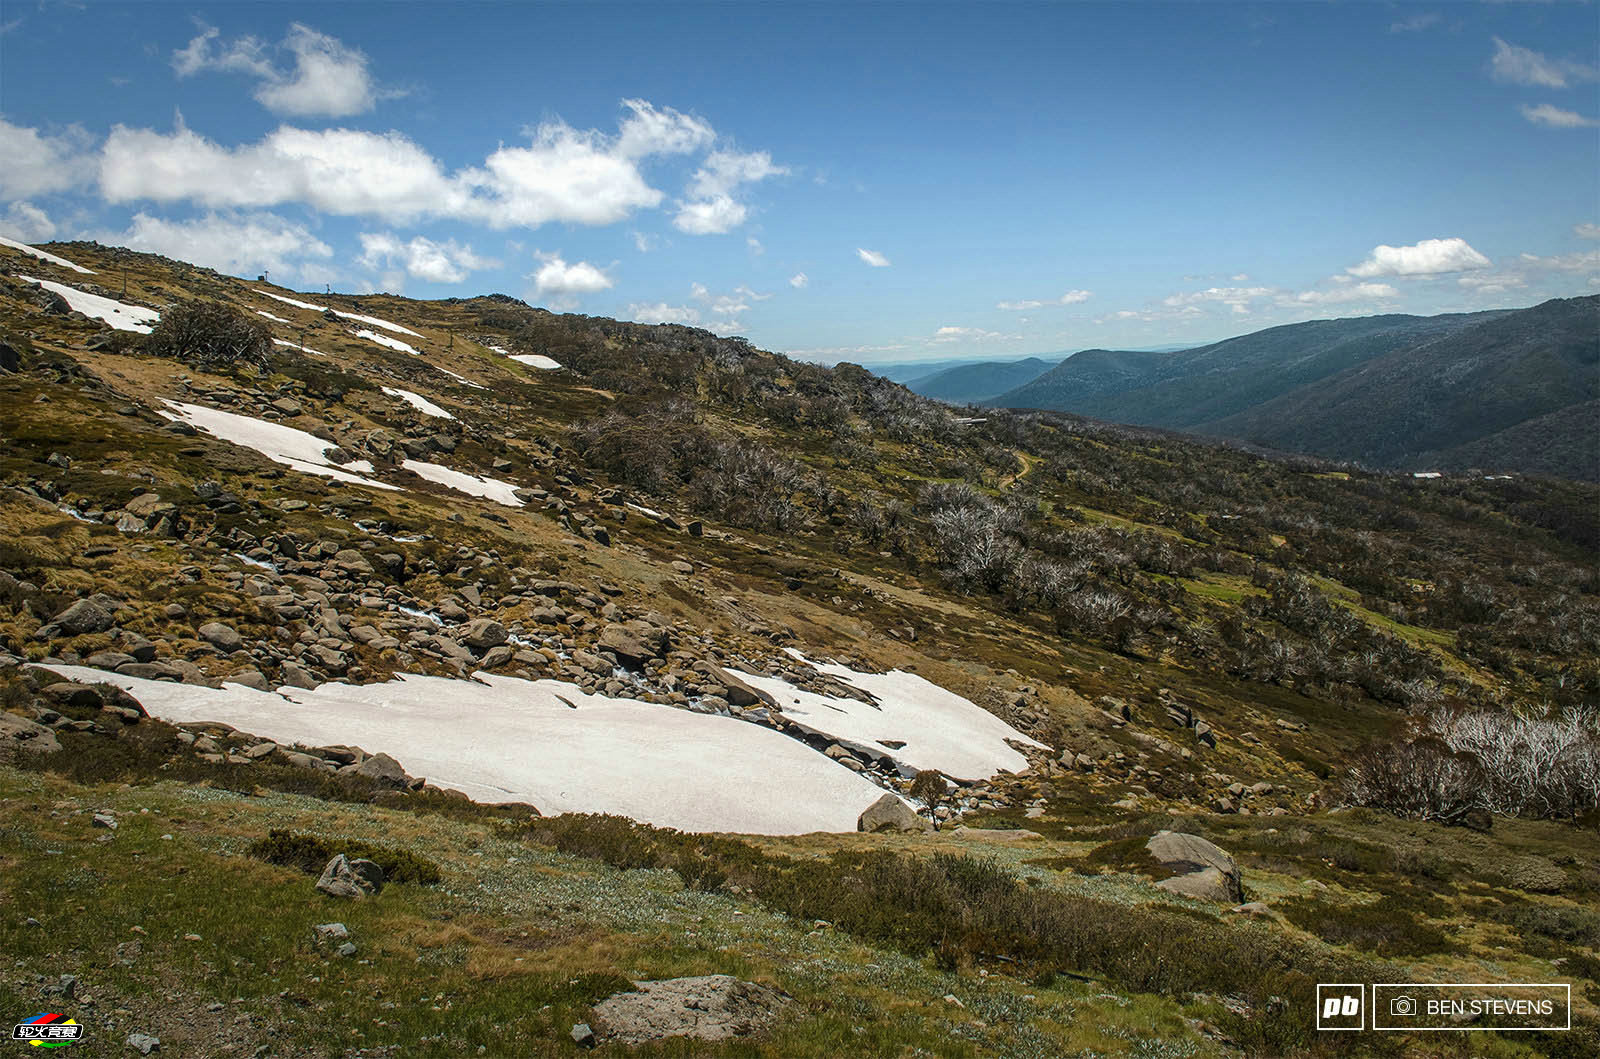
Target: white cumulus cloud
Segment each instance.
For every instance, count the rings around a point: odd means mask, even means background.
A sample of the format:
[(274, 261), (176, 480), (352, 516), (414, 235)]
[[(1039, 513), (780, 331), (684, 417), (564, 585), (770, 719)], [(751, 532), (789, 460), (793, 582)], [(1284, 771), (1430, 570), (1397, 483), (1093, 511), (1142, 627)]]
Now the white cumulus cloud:
[(0, 178), (0, 200), (16, 200), (69, 189), (86, 181), (93, 163), (87, 156), (87, 135), (75, 128), (59, 135), (44, 134), (35, 128), (16, 125), (0, 117)]
[(172, 220), (138, 212), (125, 232), (108, 235), (104, 241), (195, 263), (237, 276), (270, 271), (285, 275), (301, 274), (307, 262), (332, 258), (333, 250), (304, 226), (269, 213), (211, 213), (191, 220)]
[(1536, 105), (1522, 105), (1519, 109), (1525, 119), (1532, 123), (1553, 128), (1587, 128), (1600, 127), (1600, 120), (1594, 119), (1573, 111), (1560, 108), (1548, 103)]
[(361, 233), (359, 237), (363, 250), (359, 263), (368, 268), (388, 269), (399, 266), (410, 276), (434, 283), (461, 283), (473, 271), (494, 267), (497, 263), (481, 257), (474, 253), (469, 245), (461, 245), (452, 240), (437, 242), (419, 235), (405, 242), (391, 232)]
[(1581, 238), (1590, 239), (1600, 239), (1600, 224), (1585, 222), (1574, 225), (1573, 232)]
[(748, 215), (748, 207), (736, 199), (735, 194), (740, 185), (759, 182), (769, 177), (788, 173), (787, 168), (774, 165), (768, 152), (745, 153), (729, 150), (718, 150), (709, 155), (693, 176), (687, 189), (688, 199), (680, 207), (673, 225), (689, 234), (723, 234), (742, 224)]
[(627, 310), (630, 319), (638, 323), (657, 324), (666, 323), (699, 326), (700, 314), (696, 308), (686, 305), (672, 306), (663, 302), (653, 303), (635, 303), (630, 305)]
[(602, 269), (586, 261), (569, 263), (557, 253), (537, 255), (543, 263), (531, 276), (537, 292), (558, 307), (570, 307), (575, 304), (579, 295), (599, 292), (611, 288), (614, 282)]
[(856, 252), (859, 259), (869, 266), (877, 268), (890, 267), (891, 262), (885, 255), (879, 252), (859, 247)]
[(11, 203), (4, 217), (0, 219), (0, 235), (26, 243), (47, 242), (56, 235), (57, 227), (45, 211), (27, 201), (18, 201)]
[[(623, 100), (626, 115), (614, 137), (551, 120), (530, 131), (528, 145), (501, 146), (477, 165), (450, 173), (426, 150), (400, 132), (376, 133), (350, 129), (307, 130), (284, 125), (257, 142), (225, 147), (179, 124), (171, 134), (115, 125), (100, 155), (99, 182), (102, 195), (113, 204), (134, 201), (191, 201), (206, 207), (264, 208), (295, 201), (337, 215), (377, 217), (395, 224), (435, 217), (462, 220), (497, 228), (536, 227), (552, 222), (604, 226), (661, 204), (665, 195), (648, 184), (638, 166), (646, 156), (685, 152), (703, 144), (711, 131), (701, 120), (638, 100)], [(705, 223), (727, 223), (725, 216)]]
[(1490, 261), (1460, 237), (1423, 240), (1412, 246), (1377, 245), (1365, 261), (1346, 270), (1350, 275), (1360, 278), (1426, 276), (1468, 271), (1490, 267)]
[[(247, 74), (258, 81), (253, 97), (273, 113), (294, 116), (339, 118), (366, 112), (373, 108), (381, 94), (368, 68), (368, 59), (362, 52), (299, 22), (292, 23), (283, 42), (274, 48), (250, 35), (225, 43), (215, 27), (206, 27), (184, 47), (173, 54), (172, 66), (180, 78), (211, 71)], [(292, 66), (286, 69), (275, 63), (270, 54), (275, 50), (292, 56)]]
[(803, 289), (807, 287), (809, 283), (809, 278), (805, 272), (799, 272), (790, 278), (788, 282), (791, 287), (797, 289)]

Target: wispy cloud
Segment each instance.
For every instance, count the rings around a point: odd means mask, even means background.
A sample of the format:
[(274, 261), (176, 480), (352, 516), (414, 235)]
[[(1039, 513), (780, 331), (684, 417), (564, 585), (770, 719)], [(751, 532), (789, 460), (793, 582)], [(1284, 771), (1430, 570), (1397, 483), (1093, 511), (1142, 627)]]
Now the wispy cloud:
[(1563, 109), (1548, 103), (1536, 105), (1522, 105), (1519, 109), (1523, 116), (1531, 123), (1553, 128), (1587, 128), (1600, 127), (1600, 120), (1587, 117), (1574, 111)]
[(366, 54), (299, 22), (291, 24), (286, 38), (276, 49), (292, 54), (292, 68), (282, 69), (270, 58), (271, 46), (249, 35), (224, 43), (217, 28), (202, 25), (201, 33), (172, 55), (172, 66), (180, 79), (204, 72), (240, 73), (258, 80), (254, 98), (273, 113), (293, 116), (344, 117), (371, 111), (379, 99), (399, 94), (392, 90), (380, 90), (370, 72)]
[(798, 272), (788, 280), (790, 287), (797, 289), (803, 289), (807, 287), (809, 283), (809, 278), (805, 272)]
[(1490, 61), (1491, 73), (1496, 80), (1520, 85), (1553, 88), (1566, 88), (1570, 83), (1600, 79), (1600, 68), (1590, 64), (1549, 57), (1537, 51), (1509, 43), (1498, 37), (1494, 37), (1495, 52)]
[(1079, 304), (1088, 300), (1093, 296), (1089, 290), (1069, 290), (1057, 298), (1046, 300), (1027, 299), (997, 302), (996, 308), (1007, 311), (1029, 311), (1047, 306)]
[(859, 247), (856, 252), (860, 260), (871, 267), (880, 268), (890, 267), (891, 263), (887, 256), (879, 252)]
[(1440, 23), (1442, 16), (1435, 12), (1427, 12), (1413, 15), (1408, 18), (1392, 23), (1389, 32), (1393, 34), (1422, 32)]

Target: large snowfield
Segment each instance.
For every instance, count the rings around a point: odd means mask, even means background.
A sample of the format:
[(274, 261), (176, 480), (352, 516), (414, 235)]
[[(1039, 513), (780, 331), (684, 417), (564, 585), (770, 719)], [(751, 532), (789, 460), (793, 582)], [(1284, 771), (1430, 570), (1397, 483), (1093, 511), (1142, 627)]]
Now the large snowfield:
[(0, 246), (6, 246), (50, 263), (87, 275), (97, 274), (92, 270), (78, 265), (58, 256), (21, 242), (0, 235)]
[(757, 724), (658, 705), (588, 694), (565, 682), (480, 675), (476, 681), (410, 675), (371, 685), (325, 684), (311, 691), (289, 688), (271, 694), (229, 684), (220, 689), (139, 679), (85, 667), (53, 665), (48, 668), (71, 680), (111, 683), (135, 695), (151, 715), (175, 723), (216, 721), (283, 744), (323, 745), (352, 744), (394, 756), (409, 773), (485, 802), (528, 801), (547, 815), (565, 812), (604, 812), (687, 831), (767, 834), (854, 831), (859, 814), (886, 792), (800, 742)]
[(73, 310), (108, 323), (113, 329), (148, 334), (152, 332), (153, 326), (160, 318), (159, 311), (141, 306), (128, 304), (52, 281), (38, 279), (18, 274), (18, 279), (40, 286), (61, 296)]
[(751, 685), (772, 695), (785, 717), (806, 730), (828, 736), (849, 747), (892, 759), (906, 772), (934, 768), (954, 779), (973, 780), (989, 778), (1002, 770), (1018, 773), (1029, 766), (1025, 757), (1007, 743), (1007, 739), (1042, 749), (1046, 748), (967, 699), (914, 674), (896, 669), (882, 675), (857, 671), (840, 664), (811, 662), (795, 649), (786, 650), (793, 658), (872, 696), (876, 705), (854, 699), (825, 696), (798, 688), (781, 679), (753, 673), (731, 670)]
[(176, 411), (160, 413), (170, 419), (182, 420), (221, 439), (255, 450), (272, 460), (302, 472), (386, 490), (398, 490), (398, 487), (350, 473), (355, 470), (372, 471), (372, 465), (364, 460), (335, 465), (326, 454), (337, 447), (335, 443), (288, 426), (198, 405), (167, 401), (168, 406)]

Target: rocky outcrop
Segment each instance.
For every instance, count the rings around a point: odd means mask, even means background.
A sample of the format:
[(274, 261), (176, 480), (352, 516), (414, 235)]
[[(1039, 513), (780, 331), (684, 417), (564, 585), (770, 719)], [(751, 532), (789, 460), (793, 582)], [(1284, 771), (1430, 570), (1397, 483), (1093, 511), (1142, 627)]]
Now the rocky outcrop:
[(595, 1006), (591, 1022), (595, 1034), (601, 1040), (633, 1046), (677, 1036), (712, 1042), (752, 1037), (769, 1028), (779, 1017), (790, 999), (776, 990), (727, 975), (712, 975), (633, 983), (637, 991), (612, 995)]
[(932, 831), (933, 824), (920, 816), (895, 794), (887, 793), (860, 814), (857, 824), (858, 832), (874, 833), (884, 831)]
[(1157, 886), (1172, 893), (1208, 900), (1237, 904), (1243, 901), (1242, 876), (1233, 858), (1214, 844), (1198, 836), (1163, 830), (1150, 839), (1145, 848), (1161, 867), (1173, 873), (1171, 877), (1158, 882)]
[(330, 896), (342, 898), (360, 898), (380, 892), (384, 883), (383, 869), (370, 860), (360, 859), (351, 860), (341, 853), (332, 858), (315, 885), (317, 890)]

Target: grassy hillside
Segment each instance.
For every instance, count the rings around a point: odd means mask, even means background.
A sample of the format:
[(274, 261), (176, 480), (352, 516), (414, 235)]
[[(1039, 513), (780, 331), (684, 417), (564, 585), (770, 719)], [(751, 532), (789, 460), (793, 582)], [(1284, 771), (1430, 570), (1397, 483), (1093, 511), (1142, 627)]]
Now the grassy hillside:
[[(1436, 1055), (1424, 1039), (1315, 1033), (1310, 1016), (1318, 978), (1573, 981), (1576, 1034), (1472, 1038), (1487, 1056), (1592, 1054), (1600, 992), (1592, 797), (1558, 768), (1523, 789), (1501, 747), (1441, 751), (1462, 720), (1554, 741), (1600, 697), (1600, 492), (1581, 482), (1378, 474), (1055, 413), (995, 413), (979, 423), (855, 367), (820, 369), (700, 330), (550, 313), (503, 296), (423, 302), (388, 296), (302, 295), (152, 256), (78, 242), (50, 247), (94, 277), (0, 251), (0, 336), (19, 368), (0, 376), (0, 697), (8, 730), (48, 731), (0, 742), (0, 937), (10, 954), (0, 992), (15, 1010), (55, 1010), (59, 974), (78, 974), (106, 1055), (139, 1027), (210, 1053), (394, 1055), (571, 1051), (568, 1028), (629, 979), (725, 972), (780, 988), (796, 1000), (769, 1037), (720, 1045), (648, 1044), (641, 1054)], [(943, 828), (930, 834), (686, 837), (605, 819), (528, 820), (528, 809), (477, 806), (441, 790), (333, 772), (239, 733), (139, 719), (111, 689), (57, 688), (28, 662), (60, 661), (192, 684), (378, 682), (398, 673), (539, 678), (671, 709), (731, 709), (718, 668), (794, 669), (787, 647), (875, 671), (902, 668), (966, 697), (1049, 747), (1021, 771), (954, 788)], [(262, 360), (213, 360), (84, 318), (19, 273), (166, 312), (192, 299), (239, 308), (278, 341)], [(400, 847), (437, 863), (442, 883), (397, 883), (361, 905), (328, 905), (300, 871), (243, 854), (279, 828)], [(1235, 855), (1252, 909), (1170, 895), (1143, 846), (1161, 828), (1201, 834)], [(326, 441), (336, 480), (170, 420), (175, 402), (247, 416)], [(520, 507), (471, 494), (413, 470), (420, 461), (515, 488)], [(612, 626), (660, 637), (658, 657), (623, 681)], [(1439, 769), (1448, 798), (1409, 804), (1394, 763)], [(312, 924), (345, 917), (360, 948), (354, 959), (329, 957), (308, 935)], [(902, 795), (910, 780), (809, 741)], [(806, 742), (779, 710), (736, 715)], [(483, 622), (503, 625), (506, 643), (472, 646)], [(105, 808), (122, 822), (109, 841), (87, 811)]]

